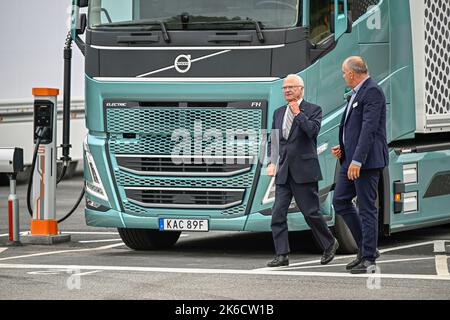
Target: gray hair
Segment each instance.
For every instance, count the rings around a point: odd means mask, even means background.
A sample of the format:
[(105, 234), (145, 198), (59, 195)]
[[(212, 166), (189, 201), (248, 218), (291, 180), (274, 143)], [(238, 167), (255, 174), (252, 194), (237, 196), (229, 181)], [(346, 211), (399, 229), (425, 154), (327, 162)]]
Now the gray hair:
[(292, 78), (296, 79), (299, 85), (304, 88), (304, 82), (303, 80), (299, 75), (295, 74), (290, 74), (288, 75), (287, 75), (285, 79)]
[(348, 57), (344, 62), (348, 69), (352, 71), (357, 74), (366, 74), (369, 72), (367, 64), (363, 58), (359, 56)]

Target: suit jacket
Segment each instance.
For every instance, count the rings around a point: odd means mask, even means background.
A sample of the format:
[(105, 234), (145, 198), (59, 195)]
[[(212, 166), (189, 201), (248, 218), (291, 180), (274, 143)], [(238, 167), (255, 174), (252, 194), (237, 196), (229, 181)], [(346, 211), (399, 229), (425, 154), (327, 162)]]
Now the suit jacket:
[[(268, 154), (269, 162), (274, 164), (278, 162), (275, 184), (286, 184), (289, 173), (296, 183), (307, 183), (316, 182), (322, 179), (322, 176), (317, 153), (317, 137), (320, 130), (322, 117), (322, 111), (319, 106), (309, 103), (303, 100), (300, 106), (301, 112), (295, 117), (287, 140), (283, 137), (282, 130), (283, 122), (286, 109), (286, 105), (275, 110), (273, 117), (272, 130), (268, 146)], [(278, 147), (278, 152), (272, 155), (272, 147)]]
[[(369, 78), (363, 84), (357, 93), (351, 106), (347, 119), (345, 110), (341, 120), (339, 134), (339, 139), (342, 155), (340, 160), (341, 166), (347, 168), (353, 160), (362, 164), (361, 169), (372, 169), (383, 168), (387, 166), (389, 162), (388, 157), (388, 149), (386, 135), (386, 102), (384, 94), (382, 90), (375, 81)], [(345, 129), (345, 144), (342, 138)]]

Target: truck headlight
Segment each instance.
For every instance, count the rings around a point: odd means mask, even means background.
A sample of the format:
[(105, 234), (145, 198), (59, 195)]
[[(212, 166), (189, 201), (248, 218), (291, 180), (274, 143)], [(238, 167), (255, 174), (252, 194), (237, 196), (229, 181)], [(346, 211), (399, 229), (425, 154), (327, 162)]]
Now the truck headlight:
[(106, 201), (108, 201), (104, 186), (102, 182), (99, 174), (94, 160), (87, 143), (87, 135), (84, 141), (84, 151), (88, 168), (92, 179), (92, 181), (86, 181), (86, 191), (92, 195)]

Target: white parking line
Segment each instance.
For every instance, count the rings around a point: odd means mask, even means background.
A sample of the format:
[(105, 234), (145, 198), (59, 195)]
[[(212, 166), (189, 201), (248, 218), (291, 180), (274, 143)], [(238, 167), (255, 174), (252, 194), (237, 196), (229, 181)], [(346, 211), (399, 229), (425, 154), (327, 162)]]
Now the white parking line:
[[(62, 234), (67, 234), (86, 235), (117, 235), (120, 233), (116, 232), (88, 232), (80, 231), (82, 232), (76, 231), (61, 231)], [(30, 233), (30, 231), (24, 231), (20, 232), (20, 235), (29, 235)], [(179, 236), (182, 237), (187, 237), (190, 235), (188, 234), (183, 233)], [(7, 234), (0, 234), (0, 237), (4, 237), (9, 236), (9, 233), (5, 233)]]
[[(147, 267), (115, 266), (99, 266), (77, 265), (56, 265), (22, 264), (0, 264), (0, 269), (67, 269), (92, 270), (115, 271), (167, 273), (211, 274), (224, 274), (247, 275), (289, 276), (329, 277), (354, 278), (364, 278), (373, 277), (373, 274), (356, 274), (344, 273), (312, 272), (269, 270), (245, 270), (223, 269), (169, 268)], [(445, 276), (433, 275), (401, 274), (381, 274), (377, 274), (377, 278), (424, 280), (443, 280), (450, 281), (450, 277)]]
[(49, 269), (51, 270), (45, 270), (35, 271), (27, 272), (27, 274), (32, 275), (58, 275), (63, 273), (67, 273), (67, 270), (53, 270)]
[(434, 241), (426, 241), (424, 242), (416, 243), (408, 245), (405, 245), (394, 247), (378, 250), (381, 252), (379, 253), (382, 253), (399, 250), (412, 248), (426, 245), (433, 244), (436, 242)]
[(32, 257), (41, 256), (52, 255), (64, 253), (83, 252), (89, 251), (104, 250), (125, 245), (123, 242), (121, 243), (115, 244), (99, 247), (94, 248), (82, 249), (66, 250), (54, 251), (39, 253), (30, 254), (26, 255), (16, 256), (4, 258), (0, 258), (0, 261), (3, 261), (15, 259)]
[[(54, 269), (35, 271), (27, 272), (27, 274), (32, 275), (58, 275), (63, 274), (72, 273), (73, 270), (69, 268), (65, 269), (67, 270), (61, 269)], [(83, 273), (75, 273), (72, 275), (81, 276), (88, 275), (97, 273), (102, 272), (104, 271), (102, 270), (93, 270), (95, 271), (91, 271)]]
[(434, 252), (437, 253), (444, 253), (446, 251), (445, 246), (445, 241), (443, 240), (439, 240), (434, 242)]
[(88, 272), (80, 273), (75, 274), (75, 275), (80, 276), (88, 275), (97, 273), (102, 272), (104, 271), (102, 270), (96, 270)]
[[(409, 245), (405, 245), (394, 247), (383, 249), (380, 250), (380, 253), (384, 253), (399, 250), (422, 246), (436, 243), (434, 242), (436, 241), (427, 241), (425, 242), (417, 243)], [(294, 263), (290, 263), (289, 267), (301, 266), (304, 265), (315, 264), (320, 263), (320, 259), (316, 259), (318, 260), (301, 261), (303, 262)], [(354, 253), (353, 255), (340, 255), (335, 257), (333, 261), (351, 258), (355, 257)], [(273, 270), (273, 268), (263, 267), (265, 268), (254, 269), (257, 270)]]
[(448, 257), (445, 255), (436, 255), (435, 258), (436, 272), (438, 276), (449, 277), (450, 279), (450, 275), (448, 267)]
[[(319, 265), (307, 266), (293, 267), (289, 266), (287, 267), (282, 267), (282, 269), (276, 269), (281, 270), (292, 270), (303, 269), (322, 268), (343, 266), (347, 265), (345, 264), (329, 264), (327, 265)], [(382, 264), (398, 262), (407, 262), (414, 261), (429, 260), (433, 260), (436, 258), (434, 257), (427, 257), (423, 258), (413, 258), (401, 259), (391, 260), (377, 261), (376, 264)]]
[(67, 234), (71, 234), (88, 235), (117, 235), (120, 233), (116, 232), (87, 232), (69, 231), (63, 231), (60, 233)]
[[(82, 232), (74, 231), (61, 231), (62, 234), (74, 234), (85, 235), (83, 234), (90, 235), (118, 235), (118, 232), (88, 232), (80, 231)], [(30, 233), (30, 231), (22, 231), (21, 230), (20, 235), (29, 235)], [(0, 237), (4, 237), (10, 235), (7, 233), (5, 234), (0, 234)]]
[(80, 243), (91, 243), (108, 242), (113, 242), (122, 241), (121, 237), (116, 239), (110, 239), (94, 240), (87, 240), (77, 241)]
[[(312, 260), (294, 263), (290, 263), (289, 266), (290, 267), (295, 267), (305, 265), (315, 264), (320, 263), (320, 259), (316, 259), (318, 260)], [(335, 257), (333, 261), (355, 257), (355, 255), (344, 255), (346, 256), (341, 256)], [(274, 268), (264, 267), (262, 268), (258, 268), (253, 270), (274, 270)], [(286, 267), (281, 267), (284, 268)]]

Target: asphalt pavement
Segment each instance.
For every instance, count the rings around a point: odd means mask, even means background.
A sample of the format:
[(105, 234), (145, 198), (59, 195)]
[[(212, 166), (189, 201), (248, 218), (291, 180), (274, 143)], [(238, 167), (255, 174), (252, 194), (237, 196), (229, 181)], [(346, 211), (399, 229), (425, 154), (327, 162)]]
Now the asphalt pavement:
[[(71, 242), (49, 246), (41, 245), (7, 246), (8, 232), (7, 200), (9, 187), (0, 187), (0, 300), (6, 299), (57, 300), (61, 299), (142, 300), (299, 300), (303, 299), (332, 300), (352, 299), (365, 300), (417, 300), (450, 300), (450, 277), (448, 265), (450, 238), (450, 225), (436, 227), (399, 233), (387, 238), (380, 239), (379, 248), (381, 255), (374, 274), (352, 275), (345, 270), (345, 264), (352, 260), (355, 256), (338, 254), (333, 262), (323, 267), (319, 262), (321, 254), (315, 246), (310, 232), (290, 232), (291, 250), (289, 267), (265, 268), (266, 263), (274, 257), (271, 233), (230, 232), (184, 233), (173, 248), (159, 251), (134, 251), (124, 245), (115, 229), (86, 227), (83, 211), (84, 200), (72, 216), (60, 225), (61, 232), (71, 235)], [(69, 211), (78, 196), (83, 184), (81, 175), (69, 180), (65, 180), (58, 186), (57, 199), (58, 217)], [(21, 232), (26, 233), (29, 229), (30, 218), (26, 210), (26, 185), (19, 185)]]

